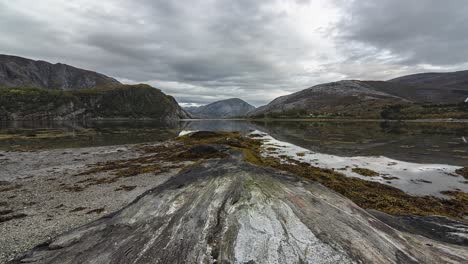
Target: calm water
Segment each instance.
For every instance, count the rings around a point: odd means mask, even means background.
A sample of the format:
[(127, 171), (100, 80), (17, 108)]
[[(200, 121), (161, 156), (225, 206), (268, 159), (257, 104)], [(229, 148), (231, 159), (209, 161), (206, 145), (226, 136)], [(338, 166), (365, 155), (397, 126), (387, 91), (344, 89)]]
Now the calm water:
[(468, 123), (402, 123), (392, 122), (388, 123), (374, 122), (311, 122), (287, 121), (259, 122), (216, 120), (199, 120), (197, 121), (185, 121), (170, 125), (164, 125), (152, 122), (100, 122), (78, 123), (7, 123), (0, 124), (0, 150), (25, 150), (51, 148), (63, 148), (97, 146), (149, 142), (166, 140), (176, 136), (183, 130), (239, 131), (246, 132), (257, 130), (267, 133), (279, 140), (291, 143), (309, 150), (322, 153), (347, 156), (384, 156), (398, 160), (421, 163), (433, 163), (468, 166)]

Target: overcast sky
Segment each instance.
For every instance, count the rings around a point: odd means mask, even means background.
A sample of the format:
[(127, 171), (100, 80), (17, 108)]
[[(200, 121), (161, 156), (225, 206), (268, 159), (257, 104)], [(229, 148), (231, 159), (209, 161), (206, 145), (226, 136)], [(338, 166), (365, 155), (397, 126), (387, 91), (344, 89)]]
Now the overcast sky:
[(64, 63), (104, 73), (127, 83), (148, 83), (175, 97), (181, 103), (205, 103), (233, 97), (239, 97), (257, 106), (264, 104), (278, 96), (301, 90), (316, 84), (344, 79), (364, 79), (385, 80), (406, 74), (428, 71), (446, 71), (468, 69), (468, 0), (223, 0), (66, 0), (0, 0), (0, 53)]

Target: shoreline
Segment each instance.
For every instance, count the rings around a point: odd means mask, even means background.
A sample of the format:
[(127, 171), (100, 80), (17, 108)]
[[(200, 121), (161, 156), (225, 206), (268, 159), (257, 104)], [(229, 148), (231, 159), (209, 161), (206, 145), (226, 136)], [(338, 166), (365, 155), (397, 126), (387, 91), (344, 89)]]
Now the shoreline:
[[(21, 255), (27, 250), (42, 243), (49, 242), (59, 235), (92, 222), (106, 215), (110, 216), (131, 204), (144, 193), (155, 188), (166, 190), (165, 184), (180, 172), (189, 173), (194, 168), (182, 169), (195, 163), (199, 166), (210, 169), (208, 165), (214, 162), (235, 159), (257, 167), (251, 171), (264, 169), (278, 173), (289, 173), (294, 181), (311, 183), (332, 193), (341, 193), (339, 197), (368, 211), (374, 209), (380, 212), (389, 212), (387, 206), (391, 206), (393, 216), (378, 216), (391, 220), (401, 214), (411, 215), (422, 207), (418, 224), (424, 229), (425, 215), (445, 215), (431, 209), (432, 205), (446, 200), (427, 197), (414, 197), (390, 187), (368, 181), (346, 177), (338, 171), (316, 167), (299, 162), (288, 164), (275, 157), (262, 157), (262, 150), (268, 147), (264, 141), (255, 139), (256, 135), (243, 136), (234, 132), (224, 132), (220, 133), (203, 131), (168, 141), (139, 144), (22, 152), (0, 152), (0, 165), (7, 165), (10, 170), (3, 173), (3, 178), (7, 175), (15, 175), (10, 182), (2, 181), (2, 172), (0, 172), (0, 211), (7, 213), (0, 215), (0, 232), (5, 235), (0, 238), (0, 263)], [(394, 201), (406, 201), (415, 208), (407, 209), (394, 207)], [(391, 198), (373, 201), (372, 196), (378, 190)], [(183, 183), (177, 183), (177, 190), (188, 187)], [(179, 206), (177, 202), (164, 205), (171, 208)], [(355, 189), (357, 194), (351, 195), (345, 191)], [(438, 227), (442, 218), (436, 217), (435, 223)], [(384, 204), (381, 209), (375, 203)], [(457, 226), (463, 223), (453, 221)], [(447, 211), (453, 217), (453, 212)]]
[[(105, 215), (119, 210), (131, 202), (144, 192), (163, 183), (177, 173), (183, 165), (166, 163), (159, 165), (168, 167), (165, 171), (144, 173), (130, 177), (122, 177), (115, 181), (106, 180), (114, 174), (110, 171), (106, 171), (83, 175), (79, 174), (88, 171), (100, 163), (139, 158), (145, 155), (138, 152), (136, 148), (144, 144), (137, 145), (124, 145), (66, 149), (26, 152), (1, 152), (1, 158), (9, 159), (8, 171), (3, 169), (0, 178), (0, 239), (0, 263), (5, 263), (37, 245), (45, 242), (63, 233), (98, 219)], [(165, 143), (151, 143), (144, 146), (158, 146)]]

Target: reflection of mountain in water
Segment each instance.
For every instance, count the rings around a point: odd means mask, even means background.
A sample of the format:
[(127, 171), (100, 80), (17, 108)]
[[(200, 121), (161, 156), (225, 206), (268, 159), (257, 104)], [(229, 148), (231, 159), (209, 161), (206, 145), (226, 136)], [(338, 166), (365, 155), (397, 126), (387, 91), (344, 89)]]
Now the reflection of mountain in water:
[(197, 120), (193, 121), (181, 122), (181, 127), (186, 130), (200, 131), (204, 130), (211, 131), (229, 131), (248, 132), (253, 130), (258, 129), (254, 124), (246, 121), (240, 120)]
[(466, 166), (468, 159), (468, 144), (462, 139), (468, 135), (468, 123), (402, 123), (392, 122), (388, 123), (370, 122), (308, 122), (290, 121), (252, 122), (240, 120), (197, 120), (177, 122), (172, 124), (163, 124), (152, 121), (118, 122), (97, 122), (75, 123), (71, 122), (61, 123), (54, 122), (36, 123), (18, 123), (0, 124), (0, 149), (11, 149), (15, 146), (22, 146), (42, 148), (57, 148), (80, 147), (129, 144), (165, 140), (177, 136), (181, 130), (239, 131), (246, 133), (253, 130), (259, 130), (267, 133), (279, 140), (288, 142), (315, 152), (344, 156), (385, 156), (399, 160), (420, 163), (437, 163)]
[(361, 155), (366, 156), (386, 156), (398, 160), (422, 163), (439, 163), (457, 165), (466, 165), (468, 158), (468, 145), (462, 140), (463, 136), (468, 135), (468, 123), (415, 123), (379, 122), (310, 122), (288, 121), (256, 122), (222, 120), (224, 121), (207, 120), (188, 123), (186, 129), (191, 130), (241, 131), (258, 130), (268, 133), (278, 139), (318, 152), (336, 155), (349, 156)]

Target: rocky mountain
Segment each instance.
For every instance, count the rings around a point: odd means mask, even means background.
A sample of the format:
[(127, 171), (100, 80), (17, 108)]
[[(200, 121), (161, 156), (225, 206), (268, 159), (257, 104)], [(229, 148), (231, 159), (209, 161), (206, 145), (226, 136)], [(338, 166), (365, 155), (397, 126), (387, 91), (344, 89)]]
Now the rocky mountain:
[(256, 109), (255, 107), (242, 100), (237, 98), (230, 99), (219, 101), (204, 106), (193, 108), (195, 107), (186, 108), (186, 110), (190, 112), (194, 117), (203, 118), (225, 118), (245, 116), (248, 113)]
[(442, 88), (457, 89), (468, 90), (468, 70), (463, 71), (452, 72), (440, 73), (423, 73), (404, 76), (389, 80), (389, 82), (396, 83), (410, 84), (415, 85), (419, 85), (427, 87)]
[(117, 80), (99, 73), (94, 72), (77, 68), (62, 63), (53, 64), (43, 61), (37, 61), (21, 57), (5, 55), (0, 55), (0, 87), (30, 87), (51, 89), (58, 90), (77, 90), (91, 88), (99, 86), (107, 86), (121, 84)]
[(418, 102), (441, 103), (458, 103), (464, 101), (468, 96), (468, 71), (457, 71), (459, 72), (437, 73), (424, 73), (405, 76), (389, 80), (386, 84), (391, 87), (391, 90), (402, 95), (408, 96)]
[(259, 117), (267, 115), (274, 117), (278, 115), (283, 115), (292, 117), (313, 115), (316, 116), (333, 114), (339, 116), (357, 116), (369, 118), (375, 117), (379, 114), (374, 110), (381, 109), (384, 105), (393, 104), (403, 104), (411, 102), (404, 98), (376, 89), (367, 82), (352, 80), (341, 81), (317, 85), (307, 89), (288, 95), (277, 98), (265, 106), (263, 106), (250, 113), (250, 115)]
[[(387, 81), (366, 81), (348, 80), (317, 85), (308, 89), (275, 99), (267, 105), (259, 108), (249, 115), (255, 117), (307, 117), (311, 116), (328, 117), (378, 118), (382, 116), (397, 118), (463, 118), (468, 115), (462, 103), (468, 98), (468, 71), (447, 73), (427, 73), (405, 76)], [(435, 105), (444, 105), (453, 104), (454, 106), (443, 106), (446, 108), (429, 108), (421, 106), (430, 104)], [(387, 111), (389, 106), (404, 106), (397, 109), (391, 109)]]
[(152, 119), (162, 121), (171, 121), (190, 117), (190, 115), (181, 108), (173, 97), (166, 95), (158, 89), (152, 87), (147, 85), (120, 85), (107, 88), (101, 88), (87, 89), (76, 91), (65, 91), (51, 90), (36, 88), (6, 88), (0, 89), (0, 121), (11, 120), (61, 120), (84, 119)]

